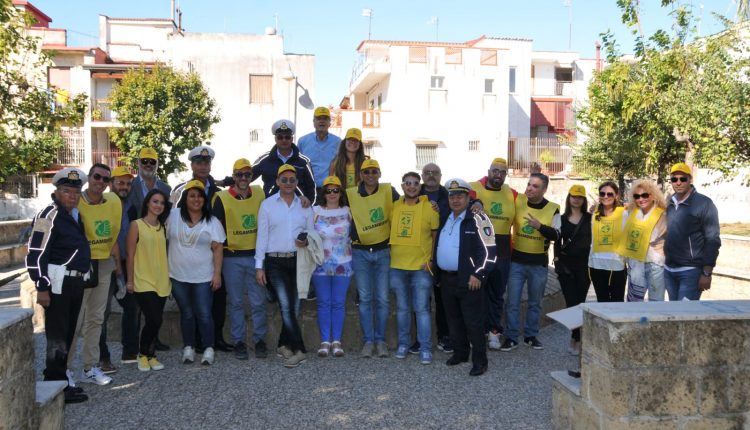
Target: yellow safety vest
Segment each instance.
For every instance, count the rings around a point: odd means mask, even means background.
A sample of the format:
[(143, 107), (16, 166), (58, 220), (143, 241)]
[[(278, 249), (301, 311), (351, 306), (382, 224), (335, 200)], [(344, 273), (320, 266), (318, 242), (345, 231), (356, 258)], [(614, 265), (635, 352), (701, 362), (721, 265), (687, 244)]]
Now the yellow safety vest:
[(84, 198), (81, 198), (77, 207), (84, 225), (85, 234), (90, 245), (91, 254), (91, 258), (99, 260), (106, 259), (111, 255), (111, 251), (117, 239), (121, 228), (122, 212), (122, 204), (117, 194), (111, 192), (103, 193), (103, 199), (102, 203), (94, 205), (89, 204)]
[(555, 213), (559, 211), (559, 205), (555, 203), (549, 202), (541, 209), (529, 208), (527, 197), (523, 194), (519, 194), (516, 199), (515, 204), (515, 215), (513, 223), (513, 248), (519, 251), (532, 254), (545, 254), (544, 244), (546, 240), (539, 231), (530, 226), (525, 218), (527, 214), (532, 214), (542, 225), (551, 226)]
[(492, 222), (494, 229), (495, 235), (508, 235), (513, 224), (515, 213), (515, 205), (513, 193), (511, 189), (507, 184), (503, 184), (500, 190), (489, 190), (479, 182), (472, 182), (470, 185), (484, 205), (485, 212)]
[(602, 216), (597, 221), (595, 214), (592, 218), (592, 237), (593, 241), (592, 252), (618, 252), (618, 248), (622, 237), (622, 219), (624, 212), (624, 207), (616, 207), (613, 213), (608, 216)]
[(165, 226), (153, 227), (142, 219), (138, 219), (135, 224), (138, 231), (138, 240), (134, 260), (134, 292), (155, 292), (161, 297), (167, 297), (171, 292), (171, 284), (169, 280)]
[(247, 250), (255, 250), (258, 226), (258, 213), (260, 205), (265, 198), (261, 186), (251, 186), (251, 197), (244, 199), (238, 199), (231, 195), (228, 190), (221, 191), (215, 195), (221, 200), (224, 208), (227, 242), (226, 248), (232, 251)]
[(388, 240), (390, 233), (390, 223), (393, 204), (391, 186), (389, 183), (380, 183), (378, 187), (378, 191), (374, 194), (364, 197), (359, 194), (357, 186), (346, 189), (352, 215), (359, 239), (355, 244), (370, 245), (380, 243)]
[(639, 209), (635, 209), (629, 216), (624, 229), (624, 240), (620, 241), (619, 252), (623, 257), (636, 259), (643, 262), (645, 261), (650, 242), (650, 238), (653, 230), (665, 210), (658, 207), (654, 207), (646, 219), (639, 220), (637, 216)]

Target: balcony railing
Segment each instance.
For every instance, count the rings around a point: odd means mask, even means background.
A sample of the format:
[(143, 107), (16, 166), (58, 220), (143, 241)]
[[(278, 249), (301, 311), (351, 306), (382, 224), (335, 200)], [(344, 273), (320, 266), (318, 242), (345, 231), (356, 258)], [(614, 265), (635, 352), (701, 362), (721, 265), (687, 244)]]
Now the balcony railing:
[(377, 110), (378, 109), (364, 110), (347, 110), (337, 109), (332, 112), (332, 122), (331, 127), (335, 128), (346, 129), (354, 127), (362, 129), (366, 129), (381, 128), (381, 118), (388, 116), (389, 111)]
[(0, 183), (0, 198), (4, 198), (6, 193), (9, 194), (16, 195), (20, 198), (36, 198), (38, 195), (38, 190), (39, 178), (37, 174), (28, 174), (24, 175), (13, 175), (7, 178), (4, 182)]
[(355, 64), (352, 69), (352, 75), (350, 81), (350, 86), (361, 76), (370, 68), (377, 66), (377, 65), (389, 63), (389, 57), (386, 56), (382, 57), (368, 57), (363, 55), (359, 58)]
[(101, 121), (106, 122), (116, 121), (117, 117), (117, 113), (111, 110), (111, 102), (107, 99), (100, 99), (95, 101), (91, 108), (91, 120), (97, 122)]
[(542, 168), (544, 173), (551, 175), (561, 174), (584, 173), (579, 171), (575, 172), (573, 161), (574, 149), (564, 139), (550, 138), (510, 138), (508, 144), (509, 164), (509, 168), (514, 169), (514, 173), (523, 175), (528, 174), (531, 163), (538, 163)]
[(55, 159), (54, 164), (60, 166), (82, 166), (85, 162), (85, 142), (83, 129), (79, 128), (66, 128), (59, 131), (64, 141), (64, 146), (58, 150)]
[(573, 82), (557, 81), (555, 83), (555, 96), (573, 96)]
[(119, 150), (111, 149), (109, 150), (96, 150), (92, 151), (92, 163), (102, 163), (112, 168), (119, 166), (127, 166), (127, 161), (121, 158), (121, 153)]

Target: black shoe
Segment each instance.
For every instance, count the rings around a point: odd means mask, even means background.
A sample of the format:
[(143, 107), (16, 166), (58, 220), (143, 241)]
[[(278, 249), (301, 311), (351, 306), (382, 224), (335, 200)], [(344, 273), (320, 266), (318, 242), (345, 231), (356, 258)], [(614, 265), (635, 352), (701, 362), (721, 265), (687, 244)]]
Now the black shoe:
[(314, 288), (310, 288), (308, 291), (307, 298), (307, 300), (312, 301), (316, 300), (317, 298), (316, 293)]
[(569, 376), (573, 377), (574, 378), (581, 378), (581, 374), (580, 370), (568, 370), (567, 372)]
[(468, 358), (463, 358), (458, 356), (454, 354), (446, 361), (446, 365), (451, 366), (457, 365), (463, 363), (468, 362)]
[(65, 388), (64, 391), (70, 391), (77, 394), (80, 394), (84, 392), (83, 388), (76, 386), (69, 386)]
[(500, 350), (506, 352), (516, 349), (518, 345), (517, 341), (508, 338), (507, 337), (501, 346)]
[(421, 345), (420, 344), (418, 341), (415, 341), (410, 347), (408, 350), (409, 353), (412, 354), (418, 355), (420, 352)]
[(450, 339), (448, 336), (444, 336), (439, 339), (437, 346), (438, 349), (446, 353), (453, 353), (454, 350), (450, 344)]
[(483, 374), (487, 371), (487, 365), (473, 365), (473, 366), (469, 373), (470, 376), (479, 376)]
[[(64, 391), (64, 402), (67, 404), (80, 403), (84, 402), (88, 400), (88, 396), (82, 392), (82, 390), (79, 387), (68, 387)], [(75, 388), (78, 388), (81, 392), (76, 392)]]
[(235, 344), (234, 349), (234, 354), (237, 359), (242, 360), (247, 360), (249, 357), (247, 347), (244, 342), (239, 342)]
[(163, 343), (157, 338), (155, 341), (155, 349), (158, 351), (168, 351), (170, 350), (170, 346)]
[(229, 352), (233, 351), (234, 347), (230, 344), (229, 344), (222, 339), (218, 337), (214, 344), (214, 349), (221, 351), (228, 352)]
[(527, 337), (525, 338), (524, 339), (524, 344), (536, 350), (540, 350), (544, 349), (544, 348), (541, 342), (535, 337)]
[(266, 358), (268, 354), (266, 345), (264, 341), (263, 340), (259, 340), (255, 345), (254, 350), (255, 348), (255, 357), (260, 359), (264, 359)]

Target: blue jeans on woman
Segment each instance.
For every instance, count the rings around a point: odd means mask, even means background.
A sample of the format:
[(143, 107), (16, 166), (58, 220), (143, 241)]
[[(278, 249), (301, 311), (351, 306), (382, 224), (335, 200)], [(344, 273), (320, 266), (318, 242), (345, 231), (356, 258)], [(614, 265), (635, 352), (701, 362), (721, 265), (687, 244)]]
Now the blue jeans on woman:
[(432, 348), (431, 317), (430, 304), (432, 285), (432, 277), (426, 270), (406, 270), (390, 268), (390, 287), (396, 296), (397, 306), (398, 346), (408, 348), (411, 340), (411, 313), (413, 308), (416, 317), (417, 339), (420, 345), (420, 351), (431, 352)]
[(196, 283), (192, 283), (184, 282), (171, 278), (172, 286), (172, 294), (176, 301), (180, 310), (180, 324), (184, 346), (196, 346), (195, 340), (196, 326), (197, 325), (202, 341), (202, 346), (206, 348), (214, 346), (214, 325), (211, 312), (213, 300), (213, 293), (210, 286), (210, 282)]
[(386, 248), (372, 251), (360, 248), (353, 248), (352, 253), (354, 274), (360, 301), (359, 307), (360, 319), (364, 342), (385, 342), (385, 332), (389, 309), (388, 299), (389, 281), (390, 250)]
[(345, 304), (348, 287), (351, 280), (350, 276), (313, 275), (312, 280), (317, 297), (317, 309), (318, 323), (322, 342), (340, 342), (342, 338), (342, 334), (345, 315)]

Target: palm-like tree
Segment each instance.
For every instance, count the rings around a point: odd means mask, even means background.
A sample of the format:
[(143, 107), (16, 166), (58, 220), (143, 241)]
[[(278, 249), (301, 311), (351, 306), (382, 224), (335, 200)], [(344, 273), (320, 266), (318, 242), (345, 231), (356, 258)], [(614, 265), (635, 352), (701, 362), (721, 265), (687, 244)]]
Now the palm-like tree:
[(738, 22), (749, 21), (750, 19), (750, 0), (735, 0), (737, 5), (736, 13)]

